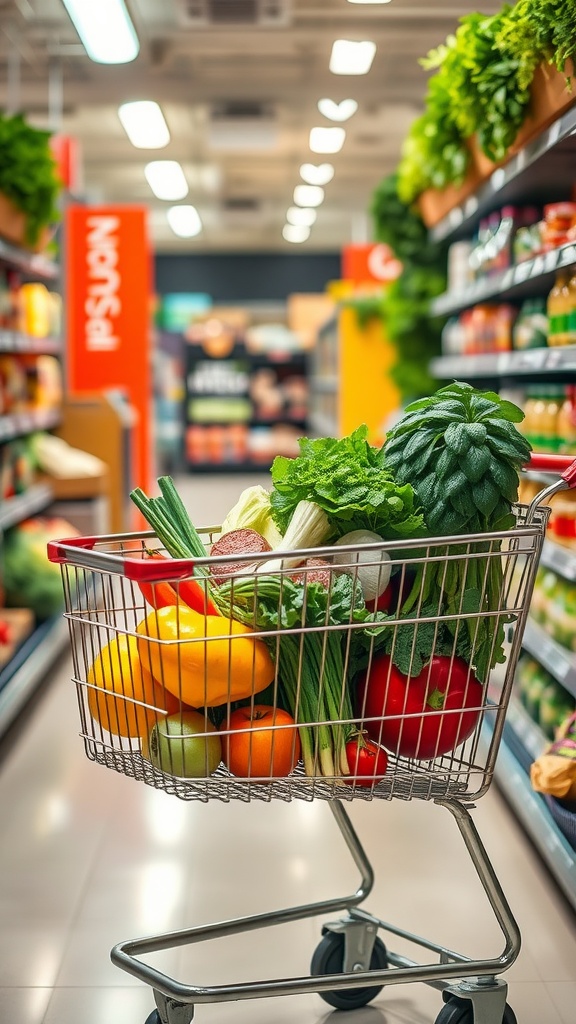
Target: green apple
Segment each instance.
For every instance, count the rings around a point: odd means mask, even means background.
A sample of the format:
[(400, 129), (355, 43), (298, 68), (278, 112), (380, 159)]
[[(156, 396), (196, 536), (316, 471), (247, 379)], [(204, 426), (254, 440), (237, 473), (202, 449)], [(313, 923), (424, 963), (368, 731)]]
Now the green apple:
[(186, 778), (202, 778), (211, 775), (219, 765), (222, 753), (220, 736), (210, 721), (197, 711), (185, 711), (169, 715), (156, 723), (150, 733), (142, 754), (157, 768), (171, 775)]

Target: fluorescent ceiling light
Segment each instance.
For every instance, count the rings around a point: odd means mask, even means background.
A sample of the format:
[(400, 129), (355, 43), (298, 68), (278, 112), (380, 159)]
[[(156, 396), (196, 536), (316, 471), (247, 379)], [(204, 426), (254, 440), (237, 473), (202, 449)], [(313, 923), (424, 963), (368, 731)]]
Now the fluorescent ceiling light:
[(333, 165), (326, 163), (319, 165), (315, 165), (307, 163), (300, 166), (300, 175), (305, 182), (312, 185), (318, 185), (322, 186), (327, 184), (334, 178), (334, 169)]
[(95, 62), (106, 64), (117, 64), (130, 62), (135, 59), (139, 51), (139, 42), (133, 25), (123, 0), (62, 0), (88, 55)]
[(318, 109), (321, 114), (330, 120), (338, 122), (343, 122), (349, 120), (356, 112), (358, 108), (358, 102), (351, 98), (345, 99), (338, 103), (329, 98), (323, 98), (318, 101)]
[(348, 0), (349, 3), (358, 4), (386, 4), (392, 1), (390, 0)]
[(314, 225), (317, 217), (317, 213), (315, 209), (309, 208), (304, 208), (296, 206), (292, 206), (287, 210), (286, 217), (287, 222), (292, 225), (310, 227)]
[(346, 135), (345, 129), (340, 127), (313, 127), (310, 132), (310, 136), (309, 145), (312, 152), (324, 154), (332, 154), (340, 151), (344, 143)]
[(324, 191), (320, 186), (306, 185), (298, 185), (294, 190), (293, 198), (296, 205), (302, 207), (317, 207), (321, 205), (324, 199)]
[(305, 226), (298, 226), (290, 224), (286, 224), (283, 229), (282, 233), (285, 240), (292, 243), (301, 243), (307, 240), (310, 234), (310, 229)]
[(173, 232), (178, 236), (184, 238), (196, 237), (202, 231), (202, 223), (199, 215), (195, 207), (191, 205), (181, 205), (169, 208), (166, 213), (168, 222)]
[(133, 146), (144, 149), (146, 148), (153, 149), (166, 147), (170, 140), (170, 133), (161, 109), (155, 101), (135, 101), (122, 104), (119, 108), (118, 112), (120, 120)]
[(367, 74), (372, 64), (376, 51), (376, 44), (371, 41), (354, 41), (339, 39), (334, 42), (330, 60), (329, 68), (332, 73), (342, 75), (360, 75)]
[(164, 160), (166, 161), (152, 161), (145, 166), (145, 175), (151, 189), (158, 199), (177, 201), (185, 198), (189, 190), (182, 168), (177, 161)]

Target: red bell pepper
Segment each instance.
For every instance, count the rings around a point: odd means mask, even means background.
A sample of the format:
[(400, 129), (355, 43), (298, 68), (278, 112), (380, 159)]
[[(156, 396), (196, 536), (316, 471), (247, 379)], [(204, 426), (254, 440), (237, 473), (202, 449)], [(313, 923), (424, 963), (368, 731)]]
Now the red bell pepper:
[[(206, 587), (195, 579), (189, 579), (173, 584), (167, 581), (152, 583), (139, 582), (139, 587), (145, 599), (153, 608), (158, 609), (168, 606), (177, 605), (180, 600), (193, 610), (201, 614), (214, 615), (220, 615), (219, 611), (210, 598)], [(169, 560), (169, 558), (160, 552), (147, 550), (146, 555), (151, 558)]]
[(385, 655), (375, 659), (359, 690), (359, 713), (367, 720), (362, 724), (371, 737), (392, 753), (423, 760), (434, 758), (453, 751), (472, 734), (480, 715), (484, 700), (483, 688), (474, 675), (471, 669), (462, 658), (438, 655), (433, 657), (417, 677), (406, 677), (393, 665), (389, 656)]

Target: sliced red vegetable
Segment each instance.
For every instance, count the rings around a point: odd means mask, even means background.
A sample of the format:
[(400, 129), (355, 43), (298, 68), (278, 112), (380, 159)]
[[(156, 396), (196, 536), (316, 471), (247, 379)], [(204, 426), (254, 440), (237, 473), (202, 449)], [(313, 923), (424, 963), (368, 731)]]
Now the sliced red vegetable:
[(483, 689), (470, 668), (462, 658), (435, 655), (418, 676), (410, 678), (404, 675), (393, 665), (389, 656), (385, 655), (375, 659), (368, 675), (364, 677), (359, 689), (359, 712), (366, 720), (364, 724), (369, 735), (392, 753), (417, 759), (430, 759), (453, 751), (471, 735), (478, 721), (483, 703)]
[[(180, 581), (174, 585), (167, 581), (152, 583), (139, 582), (139, 587), (145, 599), (151, 607), (158, 609), (169, 606), (177, 605), (179, 600), (198, 613), (212, 615), (221, 615), (208, 594), (207, 585), (194, 579)], [(147, 551), (146, 555), (151, 558), (171, 560), (160, 551)]]
[(289, 573), (290, 577), (294, 582), (306, 585), (316, 583), (322, 586), (327, 590), (330, 589), (334, 568), (327, 561), (320, 558), (312, 557), (307, 559), (303, 562), (301, 567), (298, 567), (294, 573)]
[(384, 778), (388, 765), (388, 758), (385, 750), (375, 742), (361, 733), (359, 733), (348, 740), (346, 744), (346, 754), (351, 774), (343, 779), (348, 784), (363, 787), (369, 787), (378, 783)]

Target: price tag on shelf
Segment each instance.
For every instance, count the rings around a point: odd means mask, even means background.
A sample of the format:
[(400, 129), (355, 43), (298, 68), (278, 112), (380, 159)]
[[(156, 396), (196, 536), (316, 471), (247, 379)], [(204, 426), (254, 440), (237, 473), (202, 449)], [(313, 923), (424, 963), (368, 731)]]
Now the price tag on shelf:
[(529, 280), (533, 273), (533, 268), (532, 261), (526, 261), (521, 263), (516, 267), (515, 280), (516, 284), (524, 283), (525, 281)]
[(572, 244), (563, 247), (559, 252), (558, 265), (561, 267), (569, 266), (576, 263), (576, 245)]
[(523, 370), (530, 371), (543, 368), (546, 362), (547, 350), (543, 349), (526, 349), (513, 353), (510, 362), (510, 369)]

